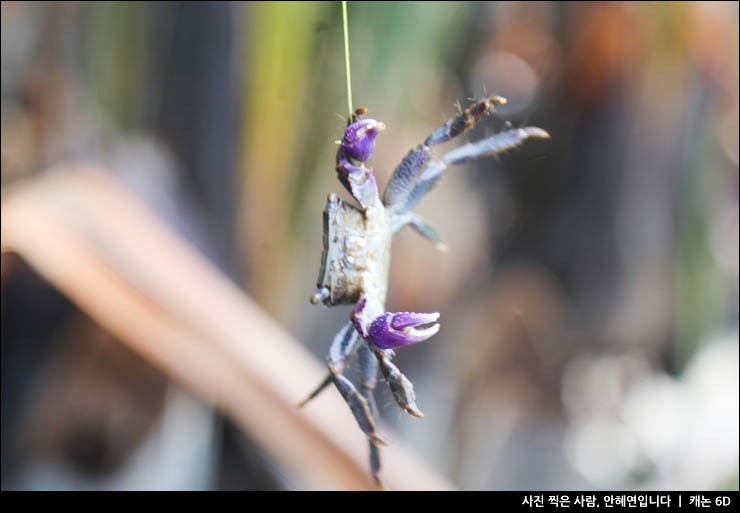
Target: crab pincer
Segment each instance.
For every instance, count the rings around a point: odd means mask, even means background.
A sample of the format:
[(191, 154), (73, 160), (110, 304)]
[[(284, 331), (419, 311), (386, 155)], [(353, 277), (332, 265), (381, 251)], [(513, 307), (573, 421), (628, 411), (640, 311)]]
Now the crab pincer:
[(381, 122), (371, 119), (352, 122), (345, 130), (344, 137), (340, 140), (336, 160), (336, 169), (339, 180), (344, 186), (358, 201), (365, 208), (374, 202), (378, 197), (378, 189), (372, 168), (364, 164), (371, 156), (375, 148), (375, 141), (380, 132), (385, 129), (385, 125)]
[(374, 151), (375, 147), (375, 140), (381, 131), (385, 129), (385, 124), (373, 119), (366, 119), (353, 122), (345, 129), (345, 133), (343, 138), (340, 142), (339, 154), (345, 158), (350, 158), (362, 162), (367, 161)]
[(395, 349), (424, 341), (430, 338), (439, 331), (440, 325), (436, 322), (439, 318), (440, 313), (424, 313), (402, 312), (395, 313), (387, 312), (372, 321), (368, 331), (368, 340), (381, 349)]

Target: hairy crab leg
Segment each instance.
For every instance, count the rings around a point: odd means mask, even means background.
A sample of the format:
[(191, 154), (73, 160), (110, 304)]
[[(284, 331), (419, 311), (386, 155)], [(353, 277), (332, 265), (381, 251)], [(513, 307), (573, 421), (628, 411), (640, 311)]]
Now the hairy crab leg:
[(329, 354), (329, 366), (333, 373), (340, 374), (343, 372), (353, 353), (357, 348), (360, 337), (352, 322), (348, 322), (336, 335), (330, 347)]
[(486, 116), (492, 113), (493, 109), (498, 106), (504, 105), (508, 102), (504, 97), (494, 95), (479, 101), (473, 104), (462, 112), (456, 117), (449, 120), (443, 125), (432, 132), (432, 133), (426, 140), (424, 144), (428, 146), (432, 146), (446, 142), (467, 132)]
[(324, 380), (309, 394), (309, 396), (298, 404), (299, 408), (303, 407), (311, 400), (320, 394), (328, 385), (332, 383), (332, 373), (336, 373), (341, 374), (349, 361), (349, 360), (356, 348), (359, 336), (353, 324), (349, 322), (336, 334), (330, 347), (328, 364), (331, 371)]
[(387, 445), (387, 442), (378, 435), (373, 415), (367, 400), (360, 394), (352, 383), (346, 378), (340, 374), (332, 374), (332, 378), (337, 388), (342, 396), (349, 406), (358, 424), (372, 445)]
[(432, 151), (431, 147), (446, 142), (467, 132), (486, 116), (492, 113), (495, 107), (506, 104), (506, 100), (499, 96), (493, 96), (475, 103), (466, 109), (459, 115), (438, 128), (422, 143), (408, 153), (394, 171), (384, 193), (383, 203), (394, 211), (402, 208), (422, 169), (432, 157)]
[(447, 153), (442, 159), (429, 161), (426, 166), (417, 177), (405, 200), (403, 205), (397, 212), (406, 212), (415, 206), (430, 189), (434, 187), (441, 178), (449, 165), (456, 165), (500, 154), (518, 146), (530, 138), (549, 138), (549, 133), (537, 127), (525, 127), (505, 131), (473, 143), (469, 143)]
[(309, 402), (316, 397), (327, 387), (332, 383), (332, 374), (328, 373), (324, 380), (308, 395), (305, 399), (298, 403), (297, 407), (302, 408)]
[(409, 225), (417, 231), (420, 235), (434, 243), (435, 248), (441, 251), (447, 251), (447, 245), (442, 241), (437, 232), (427, 221), (415, 212), (408, 211), (394, 217), (391, 229), (394, 236), (405, 226)]
[(420, 418), (425, 417), (416, 404), (414, 389), (412, 384), (391, 361), (394, 351), (372, 348), (380, 365), (381, 371), (392, 392), (394, 399), (401, 408), (413, 417)]
[[(371, 413), (375, 419), (378, 417), (378, 411), (374, 397), (374, 392), (377, 382), (378, 361), (373, 354), (367, 342), (361, 345), (358, 354), (362, 394), (368, 403)], [(369, 446), (371, 471), (376, 484), (381, 487), (384, 486), (380, 478), (381, 463), (380, 456), (380, 449), (378, 445), (370, 441)]]
[(333, 382), (352, 412), (358, 424), (372, 444), (386, 445), (385, 441), (378, 434), (372, 410), (366, 398), (361, 395), (350, 381), (346, 378), (342, 374), (355, 350), (359, 347), (358, 343), (361, 339), (352, 322), (345, 325), (336, 335), (330, 348), (328, 365), (330, 373), (309, 396), (297, 406), (302, 407), (326, 388), (329, 384)]
[(501, 132), (479, 141), (466, 144), (445, 154), (442, 160), (448, 165), (457, 164), (461, 164), (466, 162), (500, 154), (518, 146), (524, 141), (530, 138), (536, 138), (545, 139), (550, 137), (546, 131), (537, 127), (522, 127)]

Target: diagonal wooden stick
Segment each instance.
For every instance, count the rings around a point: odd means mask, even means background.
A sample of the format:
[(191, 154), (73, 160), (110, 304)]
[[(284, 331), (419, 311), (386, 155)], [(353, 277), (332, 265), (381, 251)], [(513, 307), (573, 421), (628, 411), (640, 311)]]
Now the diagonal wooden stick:
[[(265, 451), (308, 488), (335, 489), (374, 489), (366, 463), (367, 444), (338, 394), (326, 394), (301, 411), (295, 405), (324, 375), (324, 368), (304, 347), (283, 330), (229, 280), (152, 215), (129, 191), (100, 169), (78, 165), (48, 171), (42, 178), (14, 188), (2, 197), (2, 250), (17, 252), (45, 278), (117, 338), (176, 380), (229, 414)], [(448, 489), (452, 486), (396, 441), (384, 452), (384, 480), (393, 489)]]

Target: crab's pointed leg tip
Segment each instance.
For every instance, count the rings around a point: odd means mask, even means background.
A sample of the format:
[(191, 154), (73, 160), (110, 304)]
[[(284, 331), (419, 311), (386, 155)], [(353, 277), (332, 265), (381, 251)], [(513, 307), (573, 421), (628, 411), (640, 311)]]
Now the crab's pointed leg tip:
[(319, 394), (313, 394), (313, 393), (307, 397), (296, 404), (296, 409), (302, 409), (318, 395)]
[(386, 485), (378, 475), (373, 475), (373, 479), (378, 490), (381, 491), (391, 491), (392, 489)]
[(529, 127), (525, 130), (528, 136), (533, 138), (548, 139), (550, 138), (550, 134), (546, 131), (540, 128), (536, 127)]
[(368, 438), (369, 439), (371, 443), (378, 447), (384, 447), (389, 445), (389, 442), (376, 433), (375, 434), (369, 435)]
[(413, 417), (416, 418), (420, 419), (425, 417), (424, 413), (416, 407), (411, 405), (407, 405), (405, 409), (406, 412)]
[(500, 106), (505, 105), (509, 102), (508, 101), (507, 99), (501, 96), (492, 96), (491, 98), (491, 102), (495, 105)]

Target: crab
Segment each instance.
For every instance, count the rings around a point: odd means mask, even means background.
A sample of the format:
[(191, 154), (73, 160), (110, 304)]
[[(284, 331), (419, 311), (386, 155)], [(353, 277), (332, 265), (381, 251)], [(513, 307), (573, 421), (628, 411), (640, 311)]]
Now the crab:
[[(440, 180), (448, 167), (499, 154), (515, 147), (530, 138), (549, 138), (548, 132), (536, 127), (511, 128), (473, 143), (468, 143), (436, 159), (432, 148), (467, 132), (506, 100), (499, 96), (492, 96), (476, 102), (432, 132), (425, 141), (409, 151), (394, 171), (381, 199), (373, 171), (366, 163), (375, 149), (376, 138), (386, 126), (375, 119), (363, 119), (368, 109), (358, 108), (349, 119), (336, 155), (337, 178), (357, 202), (358, 207), (330, 193), (323, 215), (323, 251), (316, 292), (310, 298), (311, 303), (324, 305), (355, 304), (348, 321), (335, 336), (329, 350), (327, 378), (299, 405), (304, 405), (333, 383), (347, 404), (369, 443), (371, 472), (376, 483), (382, 486), (380, 475), (380, 446), (387, 445), (376, 424), (377, 411), (374, 395), (379, 369), (389, 386), (396, 403), (412, 417), (420, 418), (424, 416), (417, 405), (412, 383), (392, 362), (395, 350), (427, 340), (439, 331), (439, 313), (389, 312), (385, 310), (392, 238), (403, 228), (409, 226), (440, 247), (441, 243), (436, 231), (412, 209)], [(356, 352), (359, 365), (360, 384), (355, 385), (343, 374)]]

